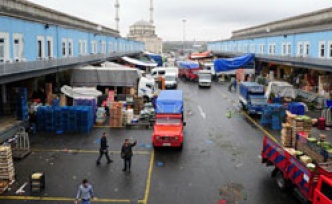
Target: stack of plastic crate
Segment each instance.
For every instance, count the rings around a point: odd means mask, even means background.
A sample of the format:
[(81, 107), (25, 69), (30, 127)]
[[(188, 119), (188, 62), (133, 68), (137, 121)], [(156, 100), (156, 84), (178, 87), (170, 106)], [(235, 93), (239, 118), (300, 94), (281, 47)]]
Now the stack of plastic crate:
[(295, 102), (291, 102), (293, 103), (288, 103), (287, 108), (287, 110), (291, 112), (293, 114), (300, 115), (304, 115), (305, 113), (305, 108), (303, 104), (301, 103)]
[(53, 109), (53, 113), (54, 129), (55, 133), (60, 134), (64, 132), (63, 117), (62, 112), (62, 108), (59, 106), (55, 106), (57, 107), (52, 107)]
[(61, 107), (62, 113), (62, 117), (63, 123), (62, 121), (63, 127), (63, 131), (65, 132), (69, 130), (70, 130), (69, 127), (69, 107), (65, 106), (63, 106)]
[(53, 132), (54, 130), (53, 114), (53, 109), (50, 107), (46, 107), (45, 110), (45, 131), (49, 132)]
[(77, 116), (75, 107), (69, 107), (68, 112), (68, 131), (74, 132), (77, 131), (78, 127), (77, 129), (76, 116)]
[(271, 109), (272, 113), (272, 118), (271, 129), (274, 130), (281, 130), (283, 120), (284, 120), (286, 114), (285, 112), (285, 108), (280, 104), (273, 104), (269, 105)]
[(39, 107), (38, 107), (36, 116), (37, 120), (37, 130), (40, 131), (45, 131), (45, 119), (46, 121), (45, 115), (45, 111), (46, 113), (45, 109), (48, 107), (41, 106)]
[(79, 131), (83, 133), (87, 133), (90, 132), (93, 126), (93, 120), (92, 107), (86, 106), (80, 106), (82, 107), (77, 107), (77, 109), (79, 121), (78, 128), (79, 126)]
[(75, 99), (74, 102), (74, 106), (88, 106), (92, 108), (93, 118), (93, 122), (95, 122), (96, 118), (97, 104), (95, 99), (82, 99), (78, 98), (80, 99)]
[(263, 110), (263, 115), (262, 113), (260, 123), (265, 126), (267, 126), (271, 124), (271, 120), (272, 120), (271, 116), (272, 114), (271, 110), (267, 107)]
[(28, 111), (27, 94), (27, 89), (25, 88), (18, 88), (18, 94), (16, 106), (17, 114), (17, 119), (20, 120), (24, 120), (28, 119)]

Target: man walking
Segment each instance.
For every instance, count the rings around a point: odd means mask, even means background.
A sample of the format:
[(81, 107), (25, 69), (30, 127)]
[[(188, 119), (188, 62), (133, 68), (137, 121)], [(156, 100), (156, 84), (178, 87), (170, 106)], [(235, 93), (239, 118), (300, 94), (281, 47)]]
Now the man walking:
[(107, 140), (106, 134), (104, 131), (102, 138), (100, 140), (100, 152), (99, 156), (97, 160), (97, 165), (100, 165), (100, 161), (103, 155), (105, 155), (106, 158), (108, 162), (109, 163), (113, 162), (109, 157), (108, 150), (108, 146), (109, 148)]
[(84, 179), (78, 189), (78, 191), (76, 197), (75, 204), (78, 204), (78, 201), (81, 200), (81, 204), (90, 204), (92, 199), (94, 199), (94, 194), (92, 186), (89, 184), (87, 179)]
[(125, 142), (122, 147), (121, 152), (121, 157), (124, 161), (124, 169), (123, 167), (122, 171), (126, 171), (128, 166), (129, 173), (130, 172), (131, 164), (131, 159), (133, 155), (132, 148), (133, 147), (137, 144), (137, 140), (136, 139), (134, 143), (130, 143), (129, 140), (130, 139), (125, 139)]

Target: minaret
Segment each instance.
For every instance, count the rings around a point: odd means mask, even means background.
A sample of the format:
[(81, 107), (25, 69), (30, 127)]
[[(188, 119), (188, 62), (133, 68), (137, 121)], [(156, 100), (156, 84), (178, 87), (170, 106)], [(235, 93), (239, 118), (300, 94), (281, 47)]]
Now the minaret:
[(120, 7), (119, 0), (115, 0), (115, 6), (114, 4), (115, 10), (115, 16), (116, 30), (120, 31), (119, 30), (119, 20), (120, 22), (119, 13), (119, 9)]
[(154, 10), (153, 5), (153, 0), (150, 0), (150, 23), (153, 24), (154, 23), (153, 18), (153, 14)]

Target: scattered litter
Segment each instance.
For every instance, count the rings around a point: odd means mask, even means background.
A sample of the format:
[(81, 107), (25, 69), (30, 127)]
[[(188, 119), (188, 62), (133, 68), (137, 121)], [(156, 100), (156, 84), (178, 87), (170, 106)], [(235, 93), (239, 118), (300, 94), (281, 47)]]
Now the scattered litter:
[(206, 152), (206, 150), (201, 150), (200, 153), (202, 153)]
[(116, 188), (115, 187), (114, 192), (118, 192), (118, 189)]
[(75, 180), (78, 178), (75, 176), (72, 177), (74, 181)]
[(248, 193), (244, 192), (244, 188), (242, 184), (232, 183), (230, 183), (220, 189), (219, 190), (219, 195), (221, 196), (221, 200), (219, 201), (223, 201), (222, 204), (227, 203), (237, 203), (242, 200), (247, 200), (247, 194)]
[(55, 163), (50, 163), (50, 165), (53, 165)]
[(244, 163), (240, 163), (236, 165), (236, 168), (238, 168), (244, 165), (242, 164)]
[(213, 144), (213, 141), (208, 139), (207, 139), (204, 141), (208, 144)]
[(187, 185), (190, 187), (193, 185), (190, 183)]
[(181, 170), (184, 168), (181, 166), (180, 169)]
[(65, 147), (63, 151), (65, 152), (69, 152), (70, 151), (66, 148)]
[(257, 156), (259, 157), (257, 158), (262, 159), (262, 156), (260, 155)]
[(163, 167), (165, 164), (162, 162), (158, 161), (157, 164), (158, 167)]

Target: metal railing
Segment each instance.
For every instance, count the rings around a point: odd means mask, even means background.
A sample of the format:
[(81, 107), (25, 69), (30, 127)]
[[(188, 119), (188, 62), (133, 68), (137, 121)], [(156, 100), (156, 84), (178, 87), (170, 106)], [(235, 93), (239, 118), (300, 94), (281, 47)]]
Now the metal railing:
[(41, 60), (36, 61), (24, 62), (19, 62), (1, 63), (0, 66), (0, 77), (4, 77), (9, 75), (18, 74), (29, 72), (55, 68), (66, 66), (75, 65), (93, 62), (96, 61), (105, 61), (108, 59), (139, 53), (139, 51), (135, 51), (127, 53), (123, 52), (103, 54), (96, 54), (84, 55), (77, 57), (73, 57), (57, 58)]

